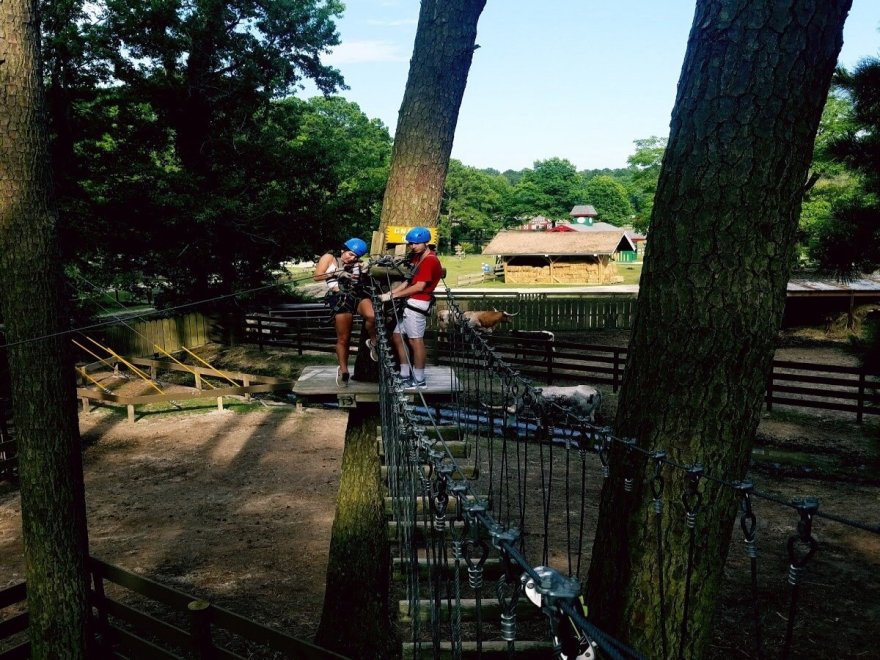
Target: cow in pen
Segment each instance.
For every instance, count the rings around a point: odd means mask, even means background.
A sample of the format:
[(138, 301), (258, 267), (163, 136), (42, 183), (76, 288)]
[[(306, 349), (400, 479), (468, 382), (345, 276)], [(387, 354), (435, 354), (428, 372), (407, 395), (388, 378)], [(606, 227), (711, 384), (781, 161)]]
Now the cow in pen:
[[(518, 314), (495, 309), (490, 311), (486, 310), (481, 310), (467, 311), (462, 313), (462, 323), (479, 331), (486, 333), (492, 333), (497, 325), (508, 320)], [(442, 310), (438, 314), (439, 327), (441, 331), (448, 331), (456, 320), (455, 314), (453, 310)]]
[(512, 330), (509, 336), (515, 340), (515, 347), (514, 356), (518, 357), (521, 355), (525, 357), (528, 350), (541, 350), (545, 356), (549, 347), (549, 352), (554, 352), (553, 342), (555, 341), (555, 336), (553, 332), (546, 330)]
[(575, 386), (549, 386), (525, 392), (519, 395), (514, 403), (508, 407), (507, 411), (521, 417), (539, 418), (546, 415), (553, 417), (558, 417), (560, 412), (564, 418), (566, 413), (583, 420), (587, 420), (591, 423), (595, 423), (596, 414), (600, 409), (602, 401), (601, 391), (592, 386), (582, 384)]

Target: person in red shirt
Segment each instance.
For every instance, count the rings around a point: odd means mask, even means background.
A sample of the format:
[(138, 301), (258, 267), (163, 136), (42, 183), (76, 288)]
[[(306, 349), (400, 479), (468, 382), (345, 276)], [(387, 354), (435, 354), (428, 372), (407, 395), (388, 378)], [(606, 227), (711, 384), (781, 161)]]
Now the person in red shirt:
[(393, 342), (401, 365), (401, 377), (404, 381), (405, 388), (425, 389), (427, 385), (425, 377), (426, 350), (424, 336), (428, 316), (433, 306), (434, 297), (433, 292), (442, 278), (442, 266), (434, 251), (428, 248), (431, 238), (430, 231), (424, 227), (414, 227), (407, 232), (405, 239), (410, 250), (411, 277), (380, 297), (384, 301), (406, 297), (406, 306), (402, 316), (392, 335)]

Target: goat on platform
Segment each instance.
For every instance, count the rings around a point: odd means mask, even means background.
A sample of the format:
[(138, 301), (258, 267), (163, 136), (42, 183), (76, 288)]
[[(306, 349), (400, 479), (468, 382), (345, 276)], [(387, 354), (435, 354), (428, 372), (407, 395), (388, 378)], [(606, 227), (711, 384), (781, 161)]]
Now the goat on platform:
[[(481, 310), (467, 311), (462, 313), (462, 322), (468, 326), (485, 333), (491, 333), (498, 324), (507, 321), (518, 314), (494, 309), (490, 311)], [(439, 327), (441, 331), (447, 331), (456, 320), (453, 310), (441, 310), (438, 314)]]

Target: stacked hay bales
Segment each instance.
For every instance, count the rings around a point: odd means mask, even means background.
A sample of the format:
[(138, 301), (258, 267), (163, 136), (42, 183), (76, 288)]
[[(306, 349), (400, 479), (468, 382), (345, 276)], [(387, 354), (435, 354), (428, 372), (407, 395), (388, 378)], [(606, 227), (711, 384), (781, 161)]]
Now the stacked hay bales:
[(592, 284), (608, 284), (622, 281), (622, 277), (618, 273), (616, 263), (612, 261), (601, 262), (583, 260), (585, 261), (560, 261), (550, 265), (536, 266), (507, 264), (505, 268), (505, 282), (509, 284), (569, 284), (573, 285)]

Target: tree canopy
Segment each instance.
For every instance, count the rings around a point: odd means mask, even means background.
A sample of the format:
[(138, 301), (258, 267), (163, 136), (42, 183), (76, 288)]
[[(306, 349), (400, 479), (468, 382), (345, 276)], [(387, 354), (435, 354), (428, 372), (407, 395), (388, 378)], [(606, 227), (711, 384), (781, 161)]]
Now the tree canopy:
[(817, 190), (810, 195), (813, 216), (807, 228), (809, 255), (824, 268), (846, 279), (859, 271), (869, 272), (880, 266), (880, 93), (880, 57), (863, 59), (851, 72), (839, 67), (834, 77), (834, 93), (826, 105), (823, 120), (824, 133), (817, 142), (818, 170), (826, 175), (817, 182)]
[(619, 226), (629, 223), (633, 214), (633, 209), (624, 186), (612, 177), (605, 175), (601, 175), (591, 179), (584, 187), (583, 194), (583, 199), (597, 210), (599, 220)]

